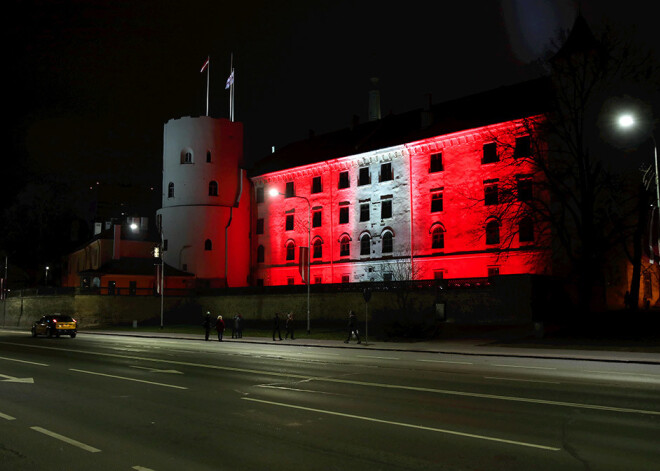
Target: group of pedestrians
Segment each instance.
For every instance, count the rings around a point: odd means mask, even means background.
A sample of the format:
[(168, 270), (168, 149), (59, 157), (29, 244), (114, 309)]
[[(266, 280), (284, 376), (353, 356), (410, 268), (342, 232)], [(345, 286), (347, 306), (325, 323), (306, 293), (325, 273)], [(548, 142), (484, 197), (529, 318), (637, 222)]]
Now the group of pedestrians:
[[(291, 340), (295, 340), (294, 335), (294, 324), (293, 315), (290, 311), (287, 315), (285, 322), (285, 339), (291, 338)], [(281, 335), (280, 320), (280, 313), (276, 312), (273, 319), (273, 333), (272, 337), (274, 342), (276, 339), (276, 332), (280, 341), (283, 340)]]
[[(241, 314), (235, 314), (233, 319), (232, 330), (232, 338), (242, 338), (243, 324), (243, 319)], [(218, 341), (223, 341), (224, 332), (226, 328), (226, 324), (222, 316), (223, 315), (218, 315), (215, 322), (215, 330), (217, 331)], [(202, 324), (205, 330), (205, 340), (208, 341), (210, 336), (211, 324), (211, 314), (207, 311), (206, 315)]]

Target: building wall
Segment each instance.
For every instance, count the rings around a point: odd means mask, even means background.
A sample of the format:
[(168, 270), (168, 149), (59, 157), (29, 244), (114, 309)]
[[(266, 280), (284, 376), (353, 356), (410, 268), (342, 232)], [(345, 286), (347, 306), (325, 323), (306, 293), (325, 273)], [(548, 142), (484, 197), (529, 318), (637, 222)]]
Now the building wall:
[[(322, 212), (321, 226), (311, 228), (311, 283), (331, 283), (411, 279), (483, 277), (495, 274), (549, 274), (551, 270), (548, 246), (539, 236), (548, 231), (535, 222), (533, 241), (521, 242), (517, 232), (524, 205), (515, 198), (518, 180), (523, 177), (531, 181), (535, 198), (548, 198), (540, 191), (539, 178), (527, 160), (513, 157), (517, 138), (526, 131), (522, 121), (516, 121), (475, 129), (402, 145), (252, 177), (255, 194), (263, 192), (263, 202), (256, 202), (252, 254), (254, 278), (265, 285), (300, 284), (303, 280), (299, 272), (299, 247), (308, 245), (308, 213)], [(502, 205), (485, 205), (485, 186), (498, 185), (501, 203), (506, 190), (515, 194), (506, 201), (505, 212)], [(486, 244), (486, 225), (493, 220), (498, 223), (500, 243)], [(483, 164), (484, 144), (496, 144), (498, 162)], [(443, 170), (430, 172), (432, 154), (442, 154)], [(443, 194), (443, 209), (432, 213), (432, 194)], [(444, 241), (441, 247), (433, 247), (433, 229), (441, 227)], [(368, 184), (357, 184), (361, 169), (368, 169), (371, 178)], [(339, 189), (340, 174), (348, 172), (348, 188)], [(312, 187), (315, 178), (321, 178), (322, 191), (314, 194)], [(362, 254), (361, 238), (369, 237), (369, 253)], [(391, 165), (392, 178), (381, 182), (385, 167)], [(369, 207), (368, 221), (360, 221), (362, 205)], [(321, 241), (322, 257), (314, 257), (314, 243)], [(391, 202), (391, 215), (382, 218), (383, 205)], [(350, 253), (341, 253), (343, 237), (349, 241)], [(293, 185), (296, 197), (286, 197), (287, 184)], [(388, 235), (392, 235), (392, 249), (383, 252)], [(295, 248), (292, 259), (287, 259), (287, 247), (291, 243)], [(341, 209), (348, 211), (348, 222), (340, 222)], [(263, 234), (255, 232), (263, 219)], [(274, 197), (269, 195), (271, 188), (280, 194)], [(293, 224), (287, 227), (287, 218), (293, 218)], [(264, 261), (258, 262), (261, 249)]]

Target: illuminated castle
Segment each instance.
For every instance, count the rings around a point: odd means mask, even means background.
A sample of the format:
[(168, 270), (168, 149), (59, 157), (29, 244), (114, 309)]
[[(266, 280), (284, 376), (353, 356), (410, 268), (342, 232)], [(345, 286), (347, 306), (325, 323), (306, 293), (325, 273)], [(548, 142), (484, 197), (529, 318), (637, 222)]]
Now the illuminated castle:
[(549, 274), (551, 270), (546, 228), (525, 213), (524, 206), (529, 199), (544, 200), (538, 178), (528, 158), (532, 152), (546, 152), (535, 131), (547, 106), (548, 81), (540, 79), (378, 120), (380, 113), (370, 113), (370, 121), (337, 132), (315, 136), (280, 149), (251, 169), (249, 179), (238, 166), (242, 156), (242, 124), (206, 117), (173, 119), (166, 124), (164, 133), (163, 204), (158, 216), (165, 248), (165, 263), (195, 275), (204, 286), (264, 286), (303, 283), (301, 257), (306, 261), (309, 238), (310, 283), (332, 283), (413, 279), (481, 278), (498, 274)]

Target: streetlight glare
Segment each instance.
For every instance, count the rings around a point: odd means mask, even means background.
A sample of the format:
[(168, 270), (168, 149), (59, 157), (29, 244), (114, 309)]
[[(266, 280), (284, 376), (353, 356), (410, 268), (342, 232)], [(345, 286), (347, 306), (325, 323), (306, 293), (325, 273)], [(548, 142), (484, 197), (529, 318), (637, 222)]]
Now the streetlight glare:
[(619, 125), (624, 128), (628, 128), (634, 125), (635, 124), (633, 116), (629, 114), (624, 114), (619, 117)]
[(270, 196), (273, 197), (277, 196), (279, 193), (279, 191), (277, 189), (273, 188), (272, 187), (269, 191)]

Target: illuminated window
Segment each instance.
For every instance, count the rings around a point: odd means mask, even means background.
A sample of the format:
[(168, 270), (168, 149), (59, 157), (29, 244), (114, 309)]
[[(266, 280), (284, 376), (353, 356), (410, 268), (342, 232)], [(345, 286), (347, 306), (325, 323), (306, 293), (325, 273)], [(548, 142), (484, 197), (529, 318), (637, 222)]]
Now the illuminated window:
[(313, 257), (314, 259), (318, 259), (322, 258), (322, 243), (321, 239), (316, 239), (313, 244)]
[(257, 249), (257, 263), (264, 263), (265, 255), (265, 249), (263, 245), (259, 245)]
[(290, 231), (294, 229), (294, 215), (292, 214), (288, 214), (290, 215), (286, 215), (285, 229), (286, 231)]
[(263, 203), (264, 201), (264, 189), (263, 187), (260, 187), (256, 188), (256, 202), (259, 203)]
[(534, 242), (534, 226), (532, 218), (527, 215), (520, 220), (519, 225), (519, 242)]
[(173, 198), (174, 196), (174, 183), (172, 182), (171, 181), (168, 185), (168, 198)]
[(311, 193), (321, 193), (322, 191), (322, 183), (321, 178), (322, 177), (318, 176), (312, 179), (312, 189)]
[(488, 183), (484, 182), (484, 204), (488, 206), (489, 205), (498, 205), (498, 187), (497, 183)]
[(322, 225), (322, 211), (320, 210), (314, 210), (312, 214), (312, 227), (321, 227)]
[(345, 236), (340, 239), (340, 256), (342, 257), (346, 257), (350, 256), (350, 240), (348, 236)]
[(286, 183), (285, 197), (287, 198), (294, 197), (295, 195), (295, 191), (294, 182), (292, 181)]
[(286, 260), (289, 261), (295, 260), (295, 244), (291, 241), (289, 241), (286, 246)]
[(497, 220), (490, 220), (486, 225), (486, 244), (491, 245), (500, 244), (500, 226)]
[(257, 218), (256, 230), (256, 234), (263, 234), (264, 232), (264, 220), (263, 218), (259, 218), (258, 220)]
[(360, 206), (360, 222), (369, 221), (370, 217), (370, 207), (369, 209), (370, 204), (368, 203), (362, 203)]
[(360, 255), (364, 256), (366, 255), (370, 255), (370, 251), (371, 239), (369, 235), (365, 234), (361, 237), (360, 242)]
[(349, 221), (349, 208), (346, 206), (342, 206), (344, 207), (340, 207), (339, 219), (339, 223), (342, 224), (347, 224)]
[(208, 240), (205, 240), (204, 248), (207, 252), (208, 251), (212, 250), (212, 241), (210, 239), (206, 239)]
[(382, 237), (382, 253), (385, 254), (389, 254), (393, 252), (393, 236), (391, 232), (385, 232)]
[(532, 186), (532, 179), (529, 177), (519, 177), (517, 183), (517, 195), (519, 201), (528, 201), (532, 200), (533, 195)]
[(443, 211), (443, 192), (439, 191), (437, 192), (432, 193), (431, 208), (431, 212), (439, 212)]
[(370, 176), (369, 167), (363, 167), (359, 169), (358, 184), (358, 186), (366, 185), (371, 183)]
[(497, 147), (496, 143), (488, 143), (483, 145), (483, 154), (482, 163), (485, 164), (497, 162), (500, 160), (497, 153)]
[(432, 249), (444, 249), (444, 233), (445, 233), (444, 229), (440, 224), (436, 224), (432, 231)]
[(218, 196), (218, 183), (215, 181), (211, 181), (209, 184), (209, 196)]
[(379, 180), (380, 182), (389, 181), (393, 179), (392, 168), (392, 164), (390, 163), (385, 163), (381, 164), (380, 178)]
[(392, 201), (391, 199), (389, 200), (383, 200), (381, 203), (381, 219), (391, 218), (392, 216)]
[(514, 158), (518, 158), (527, 157), (531, 156), (531, 140), (529, 135), (516, 138), (514, 154)]
[(443, 166), (442, 153), (434, 153), (436, 154), (431, 154), (430, 158), (430, 162), (429, 173), (431, 173), (440, 172), (444, 170)]
[(348, 171), (344, 171), (339, 174), (339, 178), (338, 189), (342, 189), (347, 188), (350, 186), (349, 177), (349, 173)]

